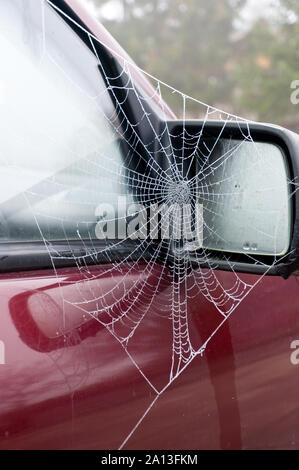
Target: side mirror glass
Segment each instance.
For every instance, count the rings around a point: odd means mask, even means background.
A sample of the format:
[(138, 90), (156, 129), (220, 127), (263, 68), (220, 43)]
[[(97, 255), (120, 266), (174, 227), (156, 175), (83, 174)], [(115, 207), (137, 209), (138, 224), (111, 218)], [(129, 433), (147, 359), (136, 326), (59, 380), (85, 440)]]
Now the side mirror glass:
[(197, 160), (197, 187), (198, 201), (203, 205), (203, 247), (207, 249), (238, 253), (250, 253), (257, 255), (281, 256), (286, 254), (290, 245), (291, 205), (288, 183), (289, 177), (285, 154), (279, 146), (265, 142), (256, 142), (223, 138), (216, 143), (211, 139), (203, 141), (201, 147), (213, 148), (208, 160), (203, 162), (201, 151)]

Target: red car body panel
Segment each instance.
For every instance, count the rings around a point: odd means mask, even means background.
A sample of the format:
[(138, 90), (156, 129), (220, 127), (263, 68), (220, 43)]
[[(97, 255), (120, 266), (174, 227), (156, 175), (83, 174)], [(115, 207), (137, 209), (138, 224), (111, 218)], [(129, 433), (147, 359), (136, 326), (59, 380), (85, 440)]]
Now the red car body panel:
[[(106, 277), (107, 265), (90, 267), (89, 281), (75, 268), (34, 271), (0, 274), (0, 338), (5, 344), (5, 364), (0, 366), (0, 449), (116, 449), (124, 445), (124, 449), (299, 448), (299, 427), (298, 372), (290, 361), (290, 343), (299, 333), (299, 293), (297, 280), (294, 276), (287, 281), (280, 278), (239, 275), (250, 284), (260, 281), (212, 338), (203, 356), (197, 356), (178, 378), (166, 388), (146, 414), (155, 397), (153, 386), (159, 390), (168, 384), (172, 345), (168, 317), (162, 314), (171, 288), (166, 268), (158, 264), (152, 265), (149, 273), (145, 270), (145, 263), (122, 265), (121, 272), (111, 265), (112, 276)], [(73, 287), (82, 279), (82, 293), (88, 297), (91, 287), (101, 290), (108, 304), (111, 289), (117, 284), (120, 275), (126, 279), (123, 289), (130, 289), (139, 278), (141, 283), (147, 275), (148, 290), (140, 300), (140, 308), (148, 304), (148, 295), (162, 276), (163, 280), (145, 319), (134, 335), (130, 359), (116, 339), (95, 319), (81, 318), (75, 305), (76, 291)], [(200, 294), (187, 304), (193, 338), (197, 343), (204, 342), (219, 324), (219, 314), (215, 307)], [(97, 37), (120, 55), (125, 53), (105, 30), (84, 12), (77, 1), (67, 0), (69, 4)], [(233, 274), (220, 271), (217, 275), (223, 286), (231, 283)], [(63, 299), (73, 300), (67, 313), (67, 324), (62, 322)], [(135, 79), (150, 93), (151, 87), (141, 73), (136, 72)], [(120, 291), (118, 309), (127, 309), (130, 305), (129, 297), (126, 303)], [(57, 311), (49, 324), (45, 312), (55, 304)]]
[[(0, 449), (43, 449), (47, 448), (106, 449), (118, 448), (134, 428), (154, 398), (153, 391), (138, 369), (146, 373), (151, 383), (160, 388), (168, 382), (171, 346), (171, 340), (168, 320), (161, 318), (157, 323), (157, 310), (163, 307), (169, 286), (164, 267), (154, 265), (147, 283), (153, 286), (162, 273), (165, 280), (145, 321), (134, 337), (133, 354), (139, 368), (134, 365), (116, 339), (95, 320), (91, 320), (88, 334), (81, 340), (48, 348), (35, 341), (26, 305), (27, 294), (41, 292), (52, 295), (53, 283), (61, 285), (78, 282), (78, 274), (71, 268), (60, 270), (58, 277), (54, 277), (52, 271), (44, 271), (2, 275), (0, 283), (1, 303), (0, 331), (6, 345), (6, 365), (0, 367), (1, 394), (0, 409)], [(126, 445), (126, 449), (269, 448), (290, 448), (298, 445), (298, 417), (297, 370), (289, 361), (289, 344), (299, 330), (298, 307), (299, 302), (297, 280), (293, 278), (286, 282), (277, 278), (265, 277), (212, 339), (204, 355), (195, 359), (177, 380), (166, 389)], [(201, 297), (195, 299), (189, 309), (193, 332), (201, 340), (216, 327), (219, 315), (214, 306)], [(129, 265), (123, 267), (123, 275), (129, 272), (128, 284), (136, 276), (143, 280), (145, 266), (141, 264), (133, 273)], [(95, 283), (103, 282), (101, 274), (107, 267), (91, 267), (91, 273), (99, 276)], [(221, 283), (229, 282), (230, 273), (220, 273)], [(252, 281), (251, 276), (243, 274), (242, 279)], [(110, 277), (110, 287), (117, 281)], [(289, 300), (282, 305), (281, 298)], [(146, 297), (139, 302), (148, 302)]]

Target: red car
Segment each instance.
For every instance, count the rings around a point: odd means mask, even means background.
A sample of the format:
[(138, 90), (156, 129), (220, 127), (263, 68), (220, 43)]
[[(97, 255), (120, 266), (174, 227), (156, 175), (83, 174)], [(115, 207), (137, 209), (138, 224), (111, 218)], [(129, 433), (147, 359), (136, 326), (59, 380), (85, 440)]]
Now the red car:
[[(0, 157), (1, 161), (0, 219), (0, 449), (290, 449), (299, 447), (299, 413), (297, 352), (299, 336), (299, 285), (293, 273), (297, 270), (296, 178), (298, 174), (298, 137), (280, 128), (252, 123), (224, 113), (216, 122), (209, 119), (220, 112), (199, 103), (202, 121), (178, 120), (163, 99), (162, 88), (168, 86), (151, 77), (145, 76), (107, 31), (84, 11), (76, 0), (29, 1), (3, 0), (0, 5), (1, 109)], [(160, 230), (168, 213), (154, 215), (148, 212), (161, 203), (185, 209), (183, 227), (191, 213), (190, 231), (196, 234), (196, 240), (174, 233), (182, 218), (171, 215), (167, 238)], [(172, 90), (180, 98), (183, 111), (191, 98)]]

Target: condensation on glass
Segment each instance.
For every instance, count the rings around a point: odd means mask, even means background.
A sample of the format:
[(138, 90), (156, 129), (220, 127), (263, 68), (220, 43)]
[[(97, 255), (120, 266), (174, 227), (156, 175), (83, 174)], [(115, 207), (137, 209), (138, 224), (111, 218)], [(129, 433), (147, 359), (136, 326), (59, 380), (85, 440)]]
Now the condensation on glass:
[(224, 138), (217, 141), (206, 141), (206, 145), (213, 149), (207, 162), (202, 166), (198, 180), (198, 197), (203, 206), (203, 246), (209, 249), (256, 255), (283, 255), (288, 252), (290, 241), (290, 196), (288, 186), (288, 177), (285, 156), (281, 148), (273, 144)]
[(0, 197), (0, 241), (30, 241), (43, 239), (56, 240), (67, 238), (95, 238), (96, 208), (99, 203), (114, 203), (120, 194), (126, 194), (126, 187), (121, 177), (123, 163), (120, 145), (121, 136), (115, 131), (119, 126), (115, 109), (100, 72), (97, 58), (53, 9), (45, 2), (13, 0), (1, 0), (0, 5), (0, 46), (1, 66), (0, 89), (0, 162), (1, 174)]

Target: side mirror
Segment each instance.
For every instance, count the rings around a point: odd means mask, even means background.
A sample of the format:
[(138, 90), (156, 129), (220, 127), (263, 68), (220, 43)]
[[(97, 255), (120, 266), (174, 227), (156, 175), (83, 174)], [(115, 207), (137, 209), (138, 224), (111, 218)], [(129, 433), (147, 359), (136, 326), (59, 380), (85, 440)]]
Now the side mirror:
[(299, 135), (280, 127), (255, 123), (204, 121), (172, 121), (167, 124), (174, 156), (183, 165), (183, 173), (196, 203), (202, 205), (202, 246), (193, 254), (194, 262), (203, 266), (213, 264), (220, 269), (261, 274), (281, 275), (286, 278), (299, 269), (299, 196), (297, 189), (299, 174)]

